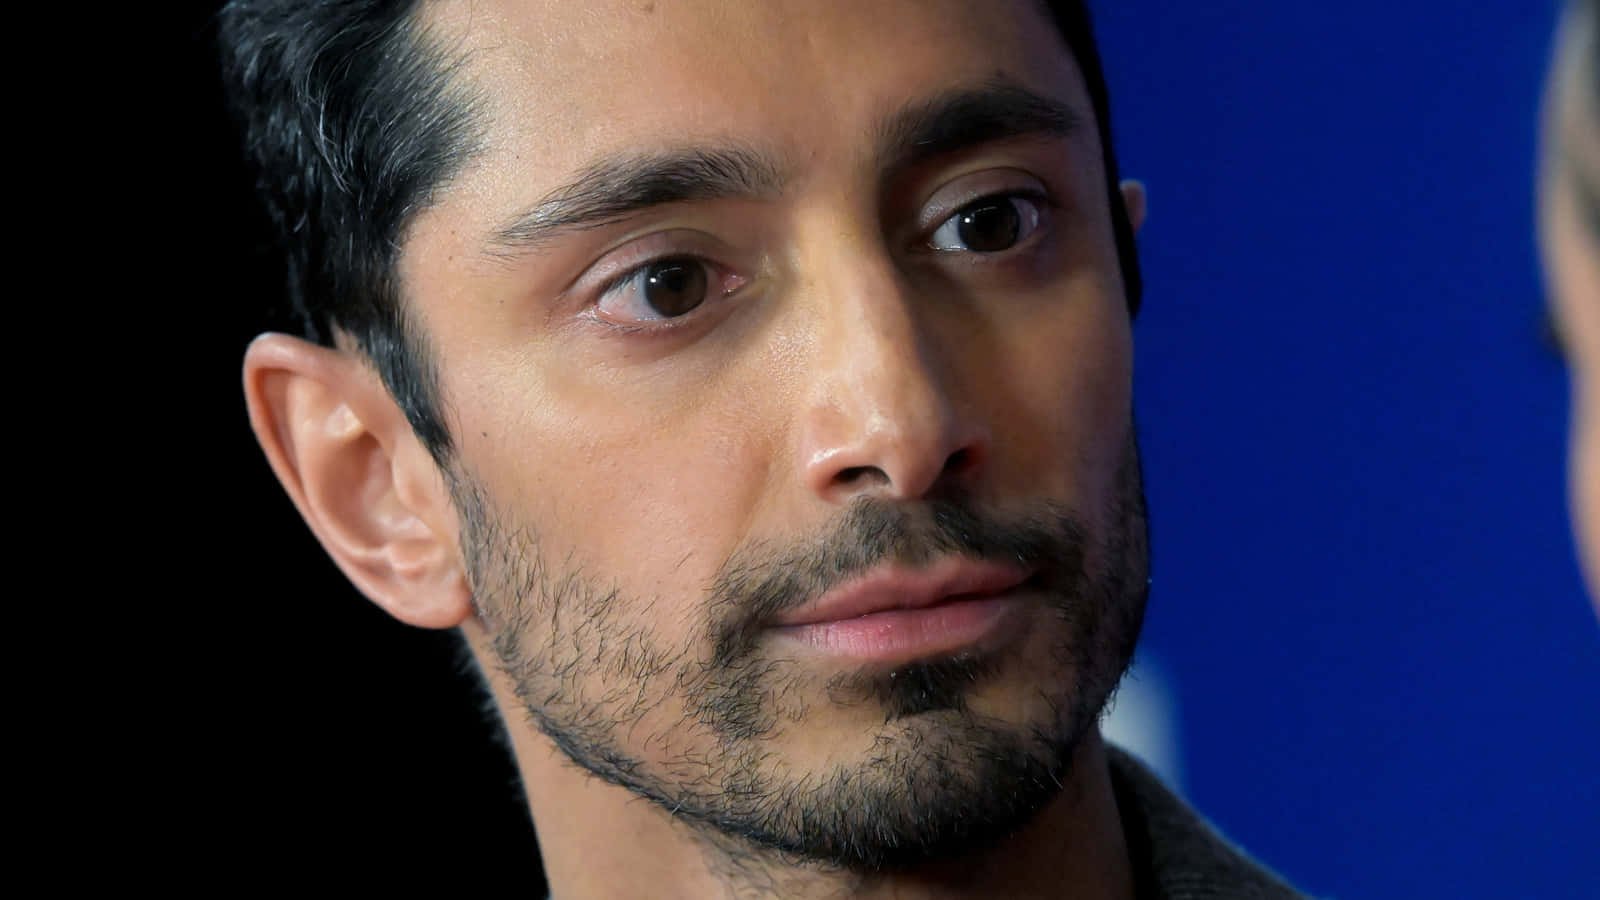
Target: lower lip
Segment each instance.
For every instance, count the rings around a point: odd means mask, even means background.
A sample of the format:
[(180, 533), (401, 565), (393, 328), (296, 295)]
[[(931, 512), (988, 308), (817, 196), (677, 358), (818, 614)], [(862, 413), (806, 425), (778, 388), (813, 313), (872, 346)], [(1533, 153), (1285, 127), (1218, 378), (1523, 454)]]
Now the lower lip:
[(888, 610), (849, 619), (780, 627), (775, 630), (780, 636), (832, 655), (878, 660), (910, 659), (969, 649), (975, 644), (996, 642), (1018, 620), (1022, 599), (1015, 591), (971, 599), (951, 602), (923, 608)]

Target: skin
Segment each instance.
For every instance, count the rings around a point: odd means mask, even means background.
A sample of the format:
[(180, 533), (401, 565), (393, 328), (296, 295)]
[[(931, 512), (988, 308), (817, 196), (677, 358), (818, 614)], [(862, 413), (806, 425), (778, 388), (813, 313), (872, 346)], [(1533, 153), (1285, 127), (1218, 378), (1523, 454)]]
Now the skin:
[(1546, 103), (1545, 158), (1540, 181), (1540, 226), (1547, 275), (1572, 377), (1572, 404), (1569, 461), (1572, 512), (1580, 557), (1597, 611), (1600, 615), (1600, 240), (1582, 220), (1579, 184), (1600, 185), (1600, 123), (1596, 123), (1594, 87), (1586, 86), (1594, 25), (1589, 16), (1575, 10), (1562, 25)]
[[(457, 455), (448, 473), (435, 465), (369, 367), (349, 347), (321, 348), (281, 334), (259, 337), (246, 356), (245, 385), (254, 429), (291, 498), (349, 579), (400, 620), (427, 627), (461, 627), (487, 673), (513, 738), (554, 896), (980, 897), (1132, 896), (1131, 874), (1101, 742), (1091, 723), (1055, 777), (1062, 785), (1016, 828), (950, 856), (864, 872), (755, 847), (699, 827), (577, 767), (535, 721), (587, 704), (616, 727), (607, 735), (661, 783), (693, 782), (729, 768), (728, 743), (695, 722), (682, 686), (710, 660), (708, 593), (734, 559), (772, 560), (769, 548), (812, 547), (865, 501), (921, 517), (932, 499), (957, 494), (997, 518), (1051, 505), (1084, 523), (1088, 567), (1112, 567), (1117, 526), (1135, 529), (1142, 568), (1143, 519), (1123, 521), (1137, 465), (1131, 407), (1132, 344), (1092, 111), (1074, 62), (1033, 4), (874, 2), (691, 3), (432, 3), (425, 12), (432, 32), (462, 53), (487, 115), (483, 153), (418, 216), (405, 240), (399, 271), (407, 304), (436, 361)], [(1003, 731), (1057, 728), (1061, 711), (1041, 683), (1080, 689), (1089, 723), (1108, 689), (1082, 657), (1057, 658), (1079, 635), (1037, 602), (992, 652), (993, 670), (962, 697), (962, 710), (891, 723), (873, 702), (836, 703), (825, 686), (856, 666), (755, 636), (756, 659), (781, 671), (782, 692), (762, 694), (778, 713), (755, 740), (761, 773), (792, 783), (862, 766), (882, 747), (909, 754), (964, 721)], [(756, 148), (781, 162), (783, 186), (765, 195), (675, 204), (543, 241), (534, 253), (509, 249), (492, 235), (599, 159), (713, 142)], [(1084, 124), (1069, 134), (989, 142), (899, 168), (881, 166), (868, 140), (895, 109), (1000, 78), (1062, 103)], [(717, 295), (671, 329), (636, 320), (641, 309), (599, 289), (603, 279), (662, 251), (711, 258)], [(1044, 223), (1014, 250), (989, 256), (929, 249), (938, 225), (975, 196), (1038, 190)], [(1143, 192), (1123, 186), (1135, 225), (1143, 218)]]

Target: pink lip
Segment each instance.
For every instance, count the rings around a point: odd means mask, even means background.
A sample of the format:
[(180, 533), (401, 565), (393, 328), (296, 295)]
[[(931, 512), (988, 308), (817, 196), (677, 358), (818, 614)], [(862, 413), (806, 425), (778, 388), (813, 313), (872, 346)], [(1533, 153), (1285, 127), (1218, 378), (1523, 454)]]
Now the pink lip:
[(896, 567), (879, 569), (827, 592), (817, 599), (775, 620), (776, 626), (809, 626), (843, 621), (894, 610), (918, 610), (954, 601), (974, 600), (1006, 592), (1025, 582), (1034, 573), (1014, 565), (952, 558), (941, 560), (924, 569), (912, 570)]

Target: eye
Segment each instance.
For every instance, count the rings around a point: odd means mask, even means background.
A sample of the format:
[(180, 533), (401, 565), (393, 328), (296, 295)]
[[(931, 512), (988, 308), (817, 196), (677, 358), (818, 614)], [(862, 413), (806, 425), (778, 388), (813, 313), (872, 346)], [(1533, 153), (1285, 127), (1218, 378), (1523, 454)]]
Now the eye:
[(1014, 247), (1033, 233), (1039, 225), (1040, 209), (1035, 200), (1023, 195), (992, 195), (972, 202), (941, 223), (930, 239), (930, 246), (937, 250), (964, 251), (982, 253), (997, 253)]
[(664, 321), (686, 316), (711, 298), (730, 293), (743, 284), (744, 278), (715, 270), (705, 261), (692, 257), (676, 256), (663, 258), (642, 265), (624, 274), (606, 289), (598, 304), (600, 313), (611, 322), (630, 325)]

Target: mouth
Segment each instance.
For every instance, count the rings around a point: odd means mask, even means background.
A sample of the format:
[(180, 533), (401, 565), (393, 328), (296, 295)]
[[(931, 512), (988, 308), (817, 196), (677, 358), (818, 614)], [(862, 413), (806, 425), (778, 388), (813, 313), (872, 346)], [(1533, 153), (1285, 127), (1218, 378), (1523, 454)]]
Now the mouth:
[(1033, 594), (1035, 572), (1020, 566), (966, 559), (946, 559), (918, 571), (888, 566), (842, 585), (773, 621), (772, 632), (777, 639), (829, 655), (884, 662), (906, 661), (971, 649), (977, 645), (992, 645), (1017, 632), (1026, 600)]

